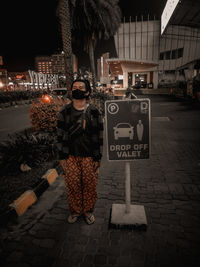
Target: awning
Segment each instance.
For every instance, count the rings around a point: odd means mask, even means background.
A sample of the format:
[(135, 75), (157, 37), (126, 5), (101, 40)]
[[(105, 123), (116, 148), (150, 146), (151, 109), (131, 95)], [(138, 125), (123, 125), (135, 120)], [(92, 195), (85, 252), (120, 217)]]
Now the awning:
[(143, 60), (127, 59), (116, 58), (112, 58), (110, 59), (106, 59), (106, 61), (109, 65), (111, 73), (114, 76), (121, 75), (123, 74), (122, 65), (126, 66), (132, 70), (132, 72), (138, 72), (147, 71), (153, 67), (154, 67), (158, 66), (158, 62), (156, 61)]

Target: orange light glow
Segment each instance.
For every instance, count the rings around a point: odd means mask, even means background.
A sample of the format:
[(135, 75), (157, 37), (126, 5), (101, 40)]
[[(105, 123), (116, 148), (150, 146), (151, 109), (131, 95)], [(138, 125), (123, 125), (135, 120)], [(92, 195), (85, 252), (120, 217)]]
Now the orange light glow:
[(25, 76), (23, 74), (21, 75), (16, 75), (16, 79), (21, 79)]
[(43, 101), (47, 103), (51, 102), (50, 101), (50, 97), (48, 95), (44, 95), (46, 96), (43, 96)]

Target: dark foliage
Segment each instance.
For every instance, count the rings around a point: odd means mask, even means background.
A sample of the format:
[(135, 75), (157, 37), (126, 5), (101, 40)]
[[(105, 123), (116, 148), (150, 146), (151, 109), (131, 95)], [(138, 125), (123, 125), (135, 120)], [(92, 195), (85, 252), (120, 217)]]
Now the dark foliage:
[(4, 213), (5, 212), (9, 209), (9, 204), (10, 204), (26, 191), (35, 189), (37, 185), (41, 182), (41, 177), (45, 174), (47, 170), (54, 167), (53, 165), (55, 161), (50, 161), (52, 162), (47, 162), (43, 163), (38, 167), (39, 166), (32, 168), (30, 172), (25, 172), (13, 175), (1, 175), (0, 184), (0, 214)]
[(41, 96), (42, 92), (41, 90), (33, 91), (25, 91), (20, 90), (16, 91), (6, 91), (0, 92), (0, 104), (3, 103), (13, 102), (18, 101), (25, 100), (29, 100), (37, 98), (40, 96)]
[(49, 103), (45, 103), (42, 99), (38, 99), (34, 101), (33, 102), (30, 109), (30, 118), (31, 124), (33, 127), (35, 131), (46, 131), (50, 132), (55, 131), (56, 127), (58, 113), (61, 108), (66, 104), (70, 102), (68, 98), (59, 99), (58, 97), (54, 97)]
[(20, 173), (20, 167), (21, 163), (26, 164), (32, 168), (33, 167), (38, 166), (43, 162), (49, 161), (55, 157), (54, 142), (54, 134), (44, 133), (46, 132), (40, 133), (30, 133), (28, 134), (25, 130), (25, 134), (21, 134), (9, 135), (9, 139), (4, 142), (0, 143), (0, 175), (15, 174)]

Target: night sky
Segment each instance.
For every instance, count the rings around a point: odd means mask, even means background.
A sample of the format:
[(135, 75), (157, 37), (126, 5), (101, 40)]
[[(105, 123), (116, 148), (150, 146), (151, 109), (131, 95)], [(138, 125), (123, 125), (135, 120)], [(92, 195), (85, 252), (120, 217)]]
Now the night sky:
[[(10, 71), (23, 71), (34, 68), (34, 57), (37, 55), (49, 55), (56, 52), (62, 48), (58, 19), (55, 12), (57, 4), (57, 0), (42, 0), (26, 1), (22, 0), (18, 1), (7, 1), (3, 0), (1, 3), (1, 9), (0, 22), (1, 28), (0, 35), (1, 33), (0, 42), (0, 55), (2, 55), (4, 60), (4, 66)], [(159, 19), (166, 3), (166, 0), (120, 0), (119, 3), (122, 11), (122, 15), (129, 19), (130, 16), (135, 17), (136, 15), (140, 16), (142, 13), (145, 17), (148, 13), (153, 16), (155, 14), (157, 19)], [(111, 43), (107, 41), (103, 46), (101, 42), (97, 48), (98, 53), (96, 54), (97, 58), (102, 52), (106, 52)], [(87, 61), (87, 55), (82, 55), (80, 59), (81, 62)]]

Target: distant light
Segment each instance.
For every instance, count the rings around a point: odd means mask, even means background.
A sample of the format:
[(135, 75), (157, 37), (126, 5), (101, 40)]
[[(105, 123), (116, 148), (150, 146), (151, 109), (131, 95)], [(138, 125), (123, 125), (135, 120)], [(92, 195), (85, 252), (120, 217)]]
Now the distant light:
[(49, 103), (51, 99), (50, 98), (48, 95), (44, 95), (42, 98), (44, 102)]
[(3, 87), (4, 85), (1, 81), (0, 83), (0, 87)]

